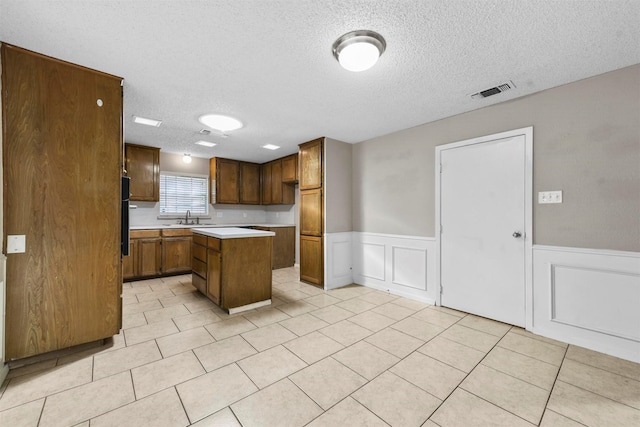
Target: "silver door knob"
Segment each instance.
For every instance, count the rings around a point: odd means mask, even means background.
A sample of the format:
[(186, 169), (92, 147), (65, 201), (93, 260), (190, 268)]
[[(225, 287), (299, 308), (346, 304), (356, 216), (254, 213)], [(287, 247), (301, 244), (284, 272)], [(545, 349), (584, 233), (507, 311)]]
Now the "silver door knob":
[(517, 231), (516, 231), (511, 235), (515, 238), (520, 238), (522, 236), (521, 232)]

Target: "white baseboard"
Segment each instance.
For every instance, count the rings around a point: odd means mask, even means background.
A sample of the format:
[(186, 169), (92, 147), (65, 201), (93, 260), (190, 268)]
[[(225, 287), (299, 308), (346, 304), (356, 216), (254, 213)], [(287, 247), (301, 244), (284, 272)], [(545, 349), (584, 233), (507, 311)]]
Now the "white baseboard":
[(542, 246), (533, 246), (533, 332), (548, 337), (640, 363), (640, 253), (618, 251)]
[(422, 237), (393, 235), (374, 233), (352, 232), (353, 282), (366, 286), (434, 305), (436, 296), (435, 275), (435, 239)]

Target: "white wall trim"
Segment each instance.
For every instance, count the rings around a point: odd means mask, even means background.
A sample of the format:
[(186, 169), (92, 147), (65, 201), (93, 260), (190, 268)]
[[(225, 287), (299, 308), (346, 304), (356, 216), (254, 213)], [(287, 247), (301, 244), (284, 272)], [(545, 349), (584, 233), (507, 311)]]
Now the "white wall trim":
[(340, 232), (338, 233), (327, 233), (324, 237), (324, 258), (325, 256), (324, 286), (325, 290), (335, 289), (353, 283), (352, 264), (352, 232)]
[(541, 335), (640, 363), (640, 268), (640, 253), (620, 251), (545, 246), (535, 245), (533, 254), (534, 312), (533, 332)]
[(525, 136), (525, 186), (524, 190), (525, 210), (525, 233), (524, 237), (525, 247), (525, 328), (530, 331), (533, 326), (533, 270), (532, 265), (533, 251), (532, 247), (533, 233), (533, 127), (518, 129), (456, 142), (435, 147), (435, 199), (436, 203), (435, 222), (436, 237), (435, 246), (436, 257), (435, 262), (435, 284), (439, 291), (435, 294), (436, 304), (441, 305), (441, 279), (440, 275), (441, 261), (441, 235), (440, 231), (441, 219), (441, 176), (440, 171), (441, 157), (442, 151), (470, 145), (479, 144), (498, 139), (508, 138), (521, 135)]
[(360, 232), (352, 232), (352, 238), (353, 282), (358, 284), (430, 304), (435, 304), (435, 271), (434, 267), (435, 255), (435, 239), (416, 236), (407, 236)]

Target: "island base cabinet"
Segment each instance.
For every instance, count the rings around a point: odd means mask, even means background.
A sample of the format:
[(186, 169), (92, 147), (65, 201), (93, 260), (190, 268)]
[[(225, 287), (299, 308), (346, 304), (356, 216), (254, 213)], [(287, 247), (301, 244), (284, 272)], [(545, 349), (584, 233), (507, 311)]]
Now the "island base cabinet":
[(229, 309), (271, 299), (272, 271), (272, 237), (255, 237), (251, 238), (223, 239), (221, 252), (222, 262), (221, 272), (222, 276), (221, 297), (222, 308)]
[(215, 304), (220, 305), (221, 276), (222, 270), (222, 259), (220, 251), (210, 248), (207, 252), (207, 279), (206, 294)]
[(323, 286), (323, 248), (322, 237), (310, 236), (300, 236), (300, 280), (319, 286)]

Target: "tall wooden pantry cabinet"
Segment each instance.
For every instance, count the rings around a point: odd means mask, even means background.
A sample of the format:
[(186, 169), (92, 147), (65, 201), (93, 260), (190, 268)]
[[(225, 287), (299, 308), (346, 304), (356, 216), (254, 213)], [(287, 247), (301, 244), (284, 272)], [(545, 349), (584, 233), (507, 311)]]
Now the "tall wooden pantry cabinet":
[[(118, 333), (121, 325), (121, 177), (123, 168), (122, 115), (123, 110), (121, 78), (48, 57), (2, 43), (2, 99), (4, 226), (3, 252), (7, 254), (6, 279), (6, 360), (17, 359), (106, 338)], [(25, 236), (25, 252), (7, 253), (7, 236)]]
[(300, 280), (319, 286), (324, 286), (324, 267), (323, 244), (324, 221), (323, 214), (323, 137), (299, 145), (299, 173), (300, 209)]

